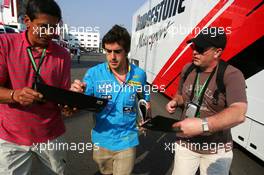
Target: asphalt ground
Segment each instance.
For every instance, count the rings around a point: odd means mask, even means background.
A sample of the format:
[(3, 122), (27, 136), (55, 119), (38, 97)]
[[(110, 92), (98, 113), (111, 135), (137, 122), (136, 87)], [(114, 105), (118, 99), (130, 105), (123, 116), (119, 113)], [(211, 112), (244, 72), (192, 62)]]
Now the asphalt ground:
[[(91, 142), (90, 133), (94, 124), (92, 116), (92, 113), (84, 111), (79, 111), (69, 118), (65, 118), (65, 122), (67, 130), (65, 134), (66, 141), (71, 146), (67, 152), (68, 161), (67, 159), (68, 174), (73, 175), (96, 175), (98, 172), (97, 166), (92, 159)], [(140, 144), (137, 149), (136, 161), (132, 175), (171, 175), (173, 167), (173, 155), (172, 150), (167, 146), (174, 143), (175, 137), (175, 133), (165, 133), (161, 132), (147, 131), (146, 136), (140, 134)], [(264, 163), (239, 146), (235, 144), (234, 150), (234, 157), (231, 168), (230, 174), (235, 175), (264, 175)], [(104, 61), (104, 55), (95, 54), (91, 55), (82, 55), (80, 65), (74, 57), (72, 60), (72, 80), (77, 79), (82, 79), (87, 69), (99, 63)], [(152, 115), (162, 115), (170, 117), (178, 117), (175, 115), (169, 115), (165, 110), (165, 106), (169, 99), (159, 93), (151, 94)], [(34, 170), (32, 174), (42, 175), (53, 174), (50, 172), (44, 172), (44, 166), (39, 164), (39, 161), (36, 157), (33, 162)]]

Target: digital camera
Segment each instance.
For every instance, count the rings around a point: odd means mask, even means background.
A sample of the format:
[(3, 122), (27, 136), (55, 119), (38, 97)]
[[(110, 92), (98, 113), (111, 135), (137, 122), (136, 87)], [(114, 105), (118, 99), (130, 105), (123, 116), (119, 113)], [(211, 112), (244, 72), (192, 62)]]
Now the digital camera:
[(198, 104), (191, 102), (189, 102), (186, 107), (186, 111), (185, 116), (189, 118), (191, 118), (196, 117), (196, 116), (200, 109), (200, 106)]

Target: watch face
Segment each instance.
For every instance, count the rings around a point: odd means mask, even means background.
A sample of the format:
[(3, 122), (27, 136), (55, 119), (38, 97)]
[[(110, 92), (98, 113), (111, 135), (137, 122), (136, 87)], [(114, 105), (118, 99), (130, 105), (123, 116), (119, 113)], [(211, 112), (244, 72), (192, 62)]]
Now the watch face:
[(209, 131), (209, 128), (207, 123), (206, 123), (204, 124), (203, 125), (203, 131), (205, 132)]
[(208, 132), (209, 130), (208, 123), (206, 119), (201, 119), (203, 120), (202, 123), (203, 132)]

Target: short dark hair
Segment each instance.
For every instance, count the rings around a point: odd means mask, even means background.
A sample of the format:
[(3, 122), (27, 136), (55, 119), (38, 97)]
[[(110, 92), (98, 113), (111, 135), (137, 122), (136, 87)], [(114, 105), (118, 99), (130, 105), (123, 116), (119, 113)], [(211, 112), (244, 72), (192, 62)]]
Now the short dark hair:
[(130, 35), (126, 29), (125, 28), (118, 25), (114, 25), (105, 35), (103, 38), (102, 42), (102, 46), (105, 50), (105, 44), (108, 43), (112, 43), (116, 42), (123, 47), (127, 54), (130, 50), (130, 45), (131, 39)]
[(60, 21), (62, 17), (61, 14), (61, 10), (57, 3), (53, 0), (28, 0), (28, 2), (26, 8), (26, 15), (28, 15), (31, 21), (35, 19), (37, 14), (43, 13), (48, 15), (58, 17), (59, 22)]

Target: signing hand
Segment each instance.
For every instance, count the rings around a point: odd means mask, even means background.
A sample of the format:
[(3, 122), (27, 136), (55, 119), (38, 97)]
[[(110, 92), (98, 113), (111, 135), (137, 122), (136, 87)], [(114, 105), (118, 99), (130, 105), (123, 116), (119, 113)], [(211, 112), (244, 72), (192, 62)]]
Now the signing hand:
[(77, 79), (75, 80), (74, 81), (71, 85), (70, 91), (71, 89), (71, 91), (83, 93), (85, 91), (86, 85), (85, 83), (80, 81), (80, 80)]
[(24, 87), (23, 89), (18, 89), (14, 91), (13, 98), (14, 101), (24, 106), (26, 106), (30, 105), (35, 101), (40, 101), (43, 97), (43, 95), (41, 93), (37, 92), (32, 89), (28, 87)]

